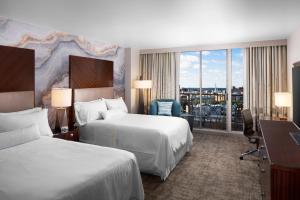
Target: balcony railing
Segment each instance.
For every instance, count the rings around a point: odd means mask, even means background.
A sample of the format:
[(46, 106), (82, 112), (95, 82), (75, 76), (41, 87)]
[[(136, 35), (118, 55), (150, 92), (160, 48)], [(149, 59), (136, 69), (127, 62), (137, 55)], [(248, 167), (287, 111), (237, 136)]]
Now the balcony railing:
[[(226, 96), (225, 92), (221, 93), (202, 93), (201, 96), (202, 102), (200, 106), (200, 91), (181, 91), (180, 93), (182, 109), (183, 112), (187, 112), (192, 114), (195, 116), (194, 121), (194, 126), (200, 128), (208, 128), (226, 130)], [(241, 131), (243, 127), (242, 123), (241, 112), (243, 108), (243, 94), (232, 94), (231, 98), (232, 102), (231, 111), (232, 117), (231, 125), (233, 130)]]

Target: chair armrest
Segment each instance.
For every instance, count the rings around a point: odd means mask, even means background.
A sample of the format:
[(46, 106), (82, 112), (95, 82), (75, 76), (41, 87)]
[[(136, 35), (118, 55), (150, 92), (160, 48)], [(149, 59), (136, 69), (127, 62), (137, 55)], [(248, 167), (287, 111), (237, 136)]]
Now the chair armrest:
[(181, 111), (181, 107), (180, 103), (176, 102), (178, 101), (173, 101), (172, 110), (172, 116), (180, 117)]
[(158, 113), (158, 109), (157, 102), (156, 101), (152, 101), (150, 105), (150, 107), (149, 114), (152, 115), (157, 115)]

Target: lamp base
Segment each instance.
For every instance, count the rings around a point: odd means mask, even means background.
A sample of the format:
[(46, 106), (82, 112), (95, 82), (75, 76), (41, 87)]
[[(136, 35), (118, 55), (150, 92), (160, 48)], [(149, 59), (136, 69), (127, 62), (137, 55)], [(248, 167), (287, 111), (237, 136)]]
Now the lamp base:
[(139, 89), (139, 101), (138, 114), (145, 114), (144, 107), (144, 100), (143, 89)]
[(55, 130), (54, 128), (55, 133), (61, 133), (61, 129), (59, 121), (59, 113), (58, 115), (59, 110), (57, 108), (56, 113), (55, 128)]
[(56, 114), (55, 129), (55, 133), (61, 133), (68, 132), (69, 128), (68, 130), (68, 123), (66, 109), (64, 108), (58, 108), (60, 109), (56, 109)]

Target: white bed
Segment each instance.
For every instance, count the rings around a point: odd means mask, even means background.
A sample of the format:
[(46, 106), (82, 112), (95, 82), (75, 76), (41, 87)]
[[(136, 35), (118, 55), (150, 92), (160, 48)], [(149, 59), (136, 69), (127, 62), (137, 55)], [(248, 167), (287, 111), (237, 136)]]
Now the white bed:
[[(47, 109), (37, 108), (33, 108), (34, 92), (18, 92), (14, 93), (0, 93), (1, 97), (8, 99), (16, 99), (20, 101), (0, 101), (0, 200), (81, 200), (85, 199), (92, 200), (144, 200), (144, 193), (140, 175), (140, 171), (134, 154), (129, 152), (117, 149), (86, 144), (58, 139), (52, 137), (52, 133), (48, 123), (48, 116)], [(9, 111), (11, 113), (1, 113)]]
[(78, 200), (87, 199), (91, 200), (95, 199), (112, 200), (129, 200), (144, 199), (143, 187), (141, 181), (139, 169), (134, 155), (128, 152), (116, 149), (84, 144), (57, 139), (46, 136), (41, 136), (41, 138), (27, 143), (0, 150), (0, 200)]
[(80, 141), (87, 143), (117, 148), (129, 151), (135, 154), (141, 171), (144, 172), (160, 176), (162, 180), (166, 179), (170, 173), (185, 154), (191, 150), (193, 137), (188, 122), (184, 119), (176, 117), (129, 114), (124, 114), (117, 118), (105, 120), (95, 120), (90, 122), (85, 125), (80, 127)]

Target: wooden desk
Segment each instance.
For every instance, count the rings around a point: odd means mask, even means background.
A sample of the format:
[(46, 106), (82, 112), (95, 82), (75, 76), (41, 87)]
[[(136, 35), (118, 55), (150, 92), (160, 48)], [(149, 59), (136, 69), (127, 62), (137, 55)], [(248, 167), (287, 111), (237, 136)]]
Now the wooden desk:
[(284, 121), (278, 121), (260, 120), (260, 126), (262, 134), (262, 140), (261, 142), (264, 147), (262, 150), (262, 154), (260, 162), (260, 166), (261, 174), (260, 178), (262, 189), (263, 197), (264, 199), (281, 200), (300, 200), (300, 146), (297, 146), (289, 134), (289, 132), (294, 132), (299, 130), (292, 122)]

